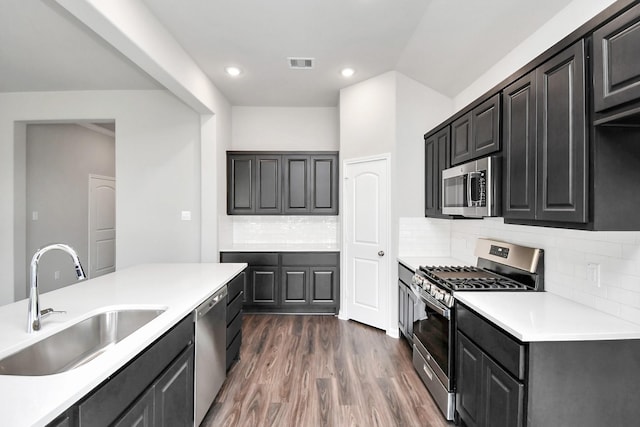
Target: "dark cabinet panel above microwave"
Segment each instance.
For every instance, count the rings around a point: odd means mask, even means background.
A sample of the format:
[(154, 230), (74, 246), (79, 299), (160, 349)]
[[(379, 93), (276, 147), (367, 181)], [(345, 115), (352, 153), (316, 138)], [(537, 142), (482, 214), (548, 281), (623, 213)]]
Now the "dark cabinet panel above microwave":
[(500, 95), (497, 94), (481, 104), (463, 116), (452, 122), (451, 127), (451, 164), (456, 165), (477, 158), (489, 155), (500, 150)]
[(447, 215), (443, 215), (442, 210), (442, 199), (441, 195), (442, 185), (442, 171), (450, 166), (449, 156), (450, 144), (450, 128), (448, 126), (432, 134), (426, 136), (425, 141), (425, 216), (439, 218), (451, 218)]

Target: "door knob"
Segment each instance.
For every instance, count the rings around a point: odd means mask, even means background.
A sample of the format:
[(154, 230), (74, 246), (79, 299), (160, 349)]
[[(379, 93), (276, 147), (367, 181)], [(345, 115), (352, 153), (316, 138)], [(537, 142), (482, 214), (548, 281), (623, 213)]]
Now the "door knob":
[(385, 255), (384, 250), (383, 252), (382, 250), (378, 252), (378, 256), (383, 257)]

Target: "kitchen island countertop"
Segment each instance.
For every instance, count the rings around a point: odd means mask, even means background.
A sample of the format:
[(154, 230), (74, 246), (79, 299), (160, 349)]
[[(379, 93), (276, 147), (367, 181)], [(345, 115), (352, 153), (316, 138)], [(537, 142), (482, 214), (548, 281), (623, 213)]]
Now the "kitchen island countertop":
[(0, 307), (0, 358), (7, 356), (66, 327), (107, 309), (124, 309), (133, 308), (166, 309), (166, 311), (93, 360), (75, 369), (58, 374), (43, 376), (22, 376), (0, 375), (0, 424), (15, 427), (45, 425), (92, 390), (166, 332), (245, 268), (245, 263), (213, 264), (146, 264), (119, 270), (114, 273), (74, 284), (58, 290), (41, 294), (40, 307), (67, 311), (63, 314), (55, 314), (44, 319), (41, 330), (32, 334), (26, 332), (28, 299), (23, 300)]

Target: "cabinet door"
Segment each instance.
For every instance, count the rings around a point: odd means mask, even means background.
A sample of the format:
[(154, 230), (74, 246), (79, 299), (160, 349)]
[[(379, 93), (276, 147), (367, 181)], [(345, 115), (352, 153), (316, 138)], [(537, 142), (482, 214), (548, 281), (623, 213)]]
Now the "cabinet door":
[(594, 106), (595, 111), (599, 112), (619, 105), (640, 98), (640, 63), (638, 59), (640, 55), (640, 4), (631, 9), (594, 32), (593, 37)]
[(418, 302), (416, 297), (411, 290), (407, 286), (406, 301), (406, 330), (409, 341), (412, 342), (413, 338), (413, 325), (416, 307)]
[(282, 301), (283, 305), (293, 305), (309, 304), (309, 267), (282, 267)]
[(155, 426), (162, 427), (178, 427), (182, 426), (187, 427), (193, 426), (194, 420), (194, 347), (192, 343), (185, 351), (164, 373), (157, 381), (154, 386), (155, 400)]
[(255, 156), (251, 155), (227, 155), (227, 214), (238, 214), (242, 215), (255, 213)]
[(311, 203), (310, 180), (311, 175), (310, 170), (310, 157), (302, 155), (283, 155), (284, 186), (283, 195), (283, 212), (286, 214), (300, 214), (309, 212)]
[(473, 157), (472, 120), (472, 113), (471, 111), (454, 121), (451, 126), (451, 164), (454, 165), (468, 161)]
[(503, 90), (503, 117), (504, 159), (504, 207), (503, 212), (505, 218), (535, 219), (536, 179), (536, 106), (535, 73), (532, 72)]
[(482, 377), (483, 388), (482, 392), (483, 400), (483, 407), (482, 414), (483, 421), (481, 425), (489, 427), (522, 427), (524, 419), (523, 407), (524, 385), (514, 379), (484, 353), (482, 359), (483, 372)]
[(473, 140), (472, 151), (472, 157), (475, 158), (486, 156), (500, 150), (500, 131), (499, 127), (500, 121), (500, 94), (496, 95), (472, 110), (471, 128), (472, 142)]
[(115, 423), (113, 427), (151, 427), (155, 425), (154, 420), (154, 389), (152, 386), (148, 391), (144, 393), (142, 397), (137, 400), (122, 416), (120, 420)]
[(255, 214), (281, 214), (281, 157), (276, 155), (256, 155), (256, 164), (255, 183), (256, 191)]
[(450, 131), (448, 126), (425, 140), (425, 216), (430, 217), (435, 217), (448, 218), (448, 216), (442, 214), (441, 188), (442, 184), (441, 179), (442, 171), (450, 166), (449, 156), (450, 144)]
[(460, 417), (464, 422), (467, 427), (476, 427), (483, 426), (481, 416), (482, 404), (481, 400), (482, 396), (482, 351), (463, 335), (458, 332), (457, 337), (456, 383), (456, 409)]
[(406, 325), (406, 316), (407, 294), (407, 287), (400, 281), (398, 281), (398, 327), (400, 331), (405, 336), (407, 332)]
[(585, 113), (584, 42), (581, 40), (538, 68), (537, 72), (537, 108), (538, 112), (537, 149), (537, 208), (536, 219), (543, 220), (583, 223), (587, 222), (587, 188), (588, 178), (587, 139)]
[(337, 307), (339, 298), (338, 283), (338, 271), (337, 267), (310, 267), (310, 282), (311, 304), (314, 305), (329, 305)]
[(330, 155), (313, 155), (310, 157), (311, 165), (311, 180), (310, 184), (311, 192), (311, 213), (327, 215), (338, 215), (338, 154)]
[(250, 268), (251, 281), (251, 285), (250, 293), (252, 294), (247, 297), (250, 305), (272, 305), (274, 306), (278, 304), (277, 290), (278, 276), (278, 267), (257, 266)]

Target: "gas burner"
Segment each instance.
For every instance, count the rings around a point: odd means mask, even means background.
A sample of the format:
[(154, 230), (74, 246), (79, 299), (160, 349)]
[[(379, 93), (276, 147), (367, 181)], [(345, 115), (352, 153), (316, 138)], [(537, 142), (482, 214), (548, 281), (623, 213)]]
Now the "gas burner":
[(420, 271), (428, 279), (432, 282), (440, 286), (453, 291), (470, 290), (528, 290), (527, 286), (521, 283), (488, 270), (482, 268), (471, 266), (435, 266), (431, 267), (420, 267)]

